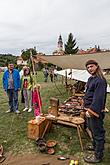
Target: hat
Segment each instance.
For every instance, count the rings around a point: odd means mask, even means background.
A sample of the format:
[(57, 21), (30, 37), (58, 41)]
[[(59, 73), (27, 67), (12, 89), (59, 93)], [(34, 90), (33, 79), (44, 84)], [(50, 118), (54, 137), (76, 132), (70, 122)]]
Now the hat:
[(87, 65), (93, 64), (97, 66), (98, 66), (98, 63), (94, 60), (88, 60), (85, 65), (87, 68)]

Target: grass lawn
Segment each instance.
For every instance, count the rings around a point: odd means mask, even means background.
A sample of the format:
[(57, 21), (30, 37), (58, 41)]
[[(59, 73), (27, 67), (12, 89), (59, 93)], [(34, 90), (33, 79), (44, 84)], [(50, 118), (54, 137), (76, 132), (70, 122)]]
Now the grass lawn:
[[(5, 152), (7, 152), (11, 151), (15, 153), (23, 153), (21, 154), (28, 153), (33, 153), (38, 152), (36, 145), (34, 140), (31, 140), (27, 138), (27, 122), (34, 117), (33, 112), (30, 113), (26, 112), (22, 112), (22, 110), (24, 107), (20, 100), (20, 95), (19, 98), (19, 109), (22, 113), (19, 115), (17, 115), (13, 113), (9, 114), (4, 113), (8, 108), (7, 98), (3, 91), (1, 79), (2, 79), (2, 74), (0, 74), (0, 126), (0, 144), (3, 144)], [(45, 137), (46, 140), (51, 139), (55, 139), (59, 142), (56, 148), (56, 154), (73, 154), (79, 157), (80, 161), (80, 164), (84, 164), (84, 162), (82, 162), (82, 158), (83, 154), (80, 149), (80, 147), (76, 131), (74, 128), (60, 125), (53, 125), (51, 130), (50, 133), (46, 134)], [(46, 83), (44, 81), (42, 72), (38, 72), (37, 79), (37, 83), (38, 81), (41, 85), (41, 96), (43, 104), (42, 110), (45, 114), (47, 112), (49, 104), (49, 101), (50, 97), (54, 97), (59, 98), (60, 102), (62, 102), (67, 98), (69, 97), (68, 93), (67, 93), (63, 84), (59, 81), (55, 83), (51, 83), (50, 81)], [(106, 137), (105, 152), (103, 164), (102, 162), (101, 165), (105, 165), (109, 164), (110, 156), (110, 112), (106, 113), (105, 122)], [(109, 110), (110, 108), (110, 94), (107, 95), (107, 101), (106, 106)], [(107, 76), (108, 83), (110, 84), (110, 76)]]

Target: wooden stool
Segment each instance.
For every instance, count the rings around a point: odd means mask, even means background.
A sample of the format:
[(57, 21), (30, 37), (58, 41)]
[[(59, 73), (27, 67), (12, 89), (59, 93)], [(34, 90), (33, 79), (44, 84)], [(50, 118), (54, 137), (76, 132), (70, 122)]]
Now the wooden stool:
[(65, 125), (75, 127), (77, 128), (77, 132), (80, 144), (81, 148), (82, 152), (83, 150), (83, 145), (81, 137), (81, 135), (80, 131), (82, 130), (83, 131), (82, 127), (81, 126), (83, 123), (84, 125), (85, 120), (79, 116), (80, 117), (69, 117), (65, 114), (61, 113), (59, 113), (59, 116), (54, 118), (52, 118), (48, 116), (46, 117), (48, 120), (52, 120), (52, 122), (53, 122)]
[(81, 125), (85, 123), (83, 122), (85, 122), (83, 118), (79, 117), (72, 117), (71, 119), (71, 123), (75, 125), (74, 126), (78, 127), (77, 128), (77, 132), (80, 144), (82, 152), (84, 150), (82, 141), (81, 136), (80, 130), (82, 130)]

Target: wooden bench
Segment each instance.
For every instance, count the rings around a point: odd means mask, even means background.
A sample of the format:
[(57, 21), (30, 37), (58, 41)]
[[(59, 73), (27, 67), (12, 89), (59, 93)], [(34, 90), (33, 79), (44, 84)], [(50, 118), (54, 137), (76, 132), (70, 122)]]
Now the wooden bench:
[(82, 152), (84, 149), (81, 136), (81, 131), (83, 131), (82, 126), (84, 123), (85, 122), (83, 118), (79, 117), (81, 116), (75, 117), (67, 116), (66, 114), (60, 113), (59, 113), (58, 117), (51, 117), (50, 115), (50, 118), (48, 114), (47, 116), (48, 122), (51, 121), (55, 122), (56, 123), (62, 124), (70, 126), (77, 128), (77, 132), (81, 148)]

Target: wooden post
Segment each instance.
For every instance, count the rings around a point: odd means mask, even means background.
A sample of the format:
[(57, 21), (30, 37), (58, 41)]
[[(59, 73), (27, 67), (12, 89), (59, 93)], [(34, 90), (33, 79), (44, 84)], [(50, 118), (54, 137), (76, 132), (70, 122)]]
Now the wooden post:
[(64, 82), (64, 76), (62, 76), (62, 85)]
[(65, 71), (65, 82), (67, 88), (67, 71)]
[(30, 49), (30, 58), (32, 63), (32, 67), (34, 75), (35, 77), (35, 68), (33, 59), (32, 55), (32, 51)]

